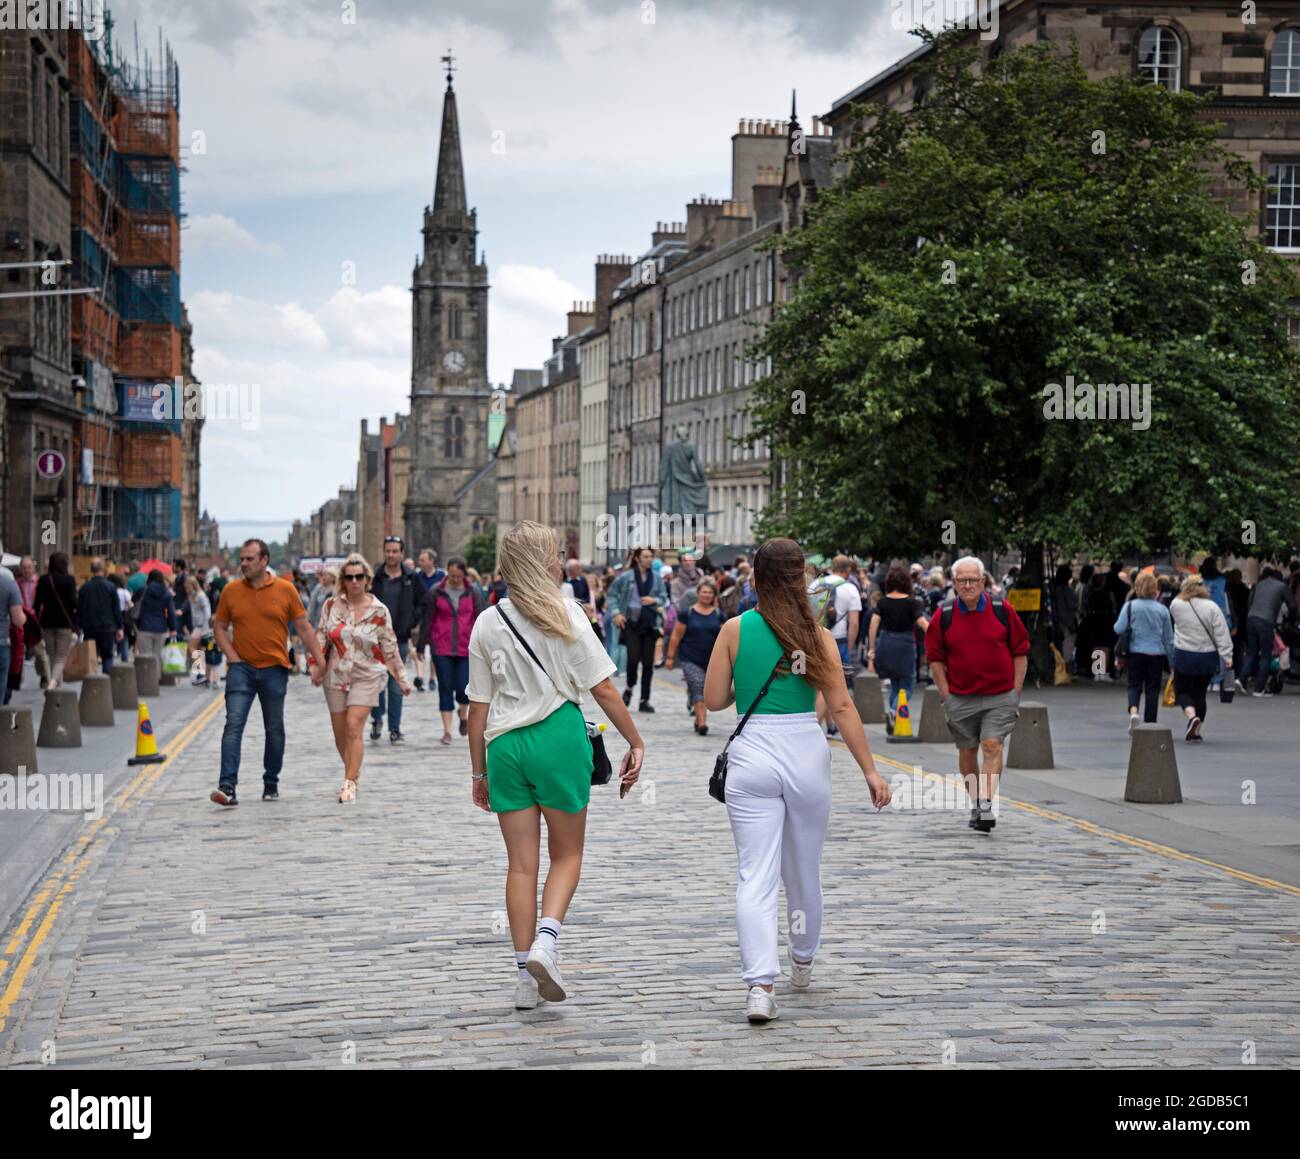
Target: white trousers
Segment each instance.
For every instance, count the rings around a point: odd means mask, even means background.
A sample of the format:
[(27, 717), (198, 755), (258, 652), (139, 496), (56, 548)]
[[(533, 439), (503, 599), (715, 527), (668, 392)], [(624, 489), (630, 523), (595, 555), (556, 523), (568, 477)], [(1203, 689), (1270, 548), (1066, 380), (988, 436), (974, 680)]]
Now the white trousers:
[(799, 961), (811, 961), (819, 946), (822, 922), (821, 856), (830, 815), (831, 795), (831, 759), (828, 743), (813, 712), (792, 714), (753, 715), (729, 750), (726, 802), (737, 851), (737, 920), (743, 979), (747, 986), (772, 984), (780, 972), (778, 949), (778, 885), (785, 884), (790, 945)]

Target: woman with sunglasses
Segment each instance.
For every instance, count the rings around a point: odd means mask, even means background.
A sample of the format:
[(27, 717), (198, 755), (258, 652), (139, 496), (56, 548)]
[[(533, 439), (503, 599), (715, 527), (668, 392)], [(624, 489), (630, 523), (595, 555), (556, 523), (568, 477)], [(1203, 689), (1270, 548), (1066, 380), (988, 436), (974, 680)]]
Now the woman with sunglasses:
[(368, 591), (374, 572), (363, 556), (353, 552), (339, 570), (339, 593), (327, 599), (322, 609), (316, 637), (328, 660), (324, 685), (336, 746), (345, 768), (345, 779), (339, 793), (339, 803), (354, 803), (364, 751), (364, 724), (385, 686), (389, 672), (398, 683), (404, 696), (412, 692), (399, 651), (388, 607)]

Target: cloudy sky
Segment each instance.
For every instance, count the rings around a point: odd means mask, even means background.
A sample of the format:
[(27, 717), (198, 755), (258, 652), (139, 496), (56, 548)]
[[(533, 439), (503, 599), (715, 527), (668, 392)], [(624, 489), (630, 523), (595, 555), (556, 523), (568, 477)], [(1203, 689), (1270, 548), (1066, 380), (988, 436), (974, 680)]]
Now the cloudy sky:
[[(264, 519), (260, 532), (273, 539), (355, 478), (360, 420), (407, 410), (411, 326), (409, 289), (424, 207), (432, 198), (444, 79), (438, 58), (453, 47), (469, 203), (476, 208), (491, 279), (490, 378), (506, 383), (514, 368), (541, 365), (572, 301), (593, 296), (592, 263), (598, 253), (640, 253), (658, 220), (683, 220), (688, 199), (730, 193), (730, 139), (740, 118), (781, 119), (796, 87), (804, 123), (916, 43), (892, 26), (890, 0), (462, 0), (221, 0), (110, 0), (119, 44), (157, 45), (160, 27), (179, 64), (182, 142), (193, 143), (185, 172), (182, 288), (194, 328), (196, 375), (205, 382), (258, 384), (261, 406), (256, 430), (234, 420), (207, 424), (203, 445), (202, 503), (220, 520), (227, 538)], [(503, 134), (504, 151), (493, 152), (494, 134)]]

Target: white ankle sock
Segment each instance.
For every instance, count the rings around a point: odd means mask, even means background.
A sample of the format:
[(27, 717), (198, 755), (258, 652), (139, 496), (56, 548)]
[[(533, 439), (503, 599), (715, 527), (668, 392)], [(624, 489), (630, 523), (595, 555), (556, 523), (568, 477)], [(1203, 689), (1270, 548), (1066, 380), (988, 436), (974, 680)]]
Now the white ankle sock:
[(526, 967), (529, 951), (515, 951), (515, 958), (520, 977), (528, 977)]
[(560, 919), (552, 917), (543, 917), (536, 936), (536, 943), (553, 953), (557, 952), (557, 940), (563, 927)]

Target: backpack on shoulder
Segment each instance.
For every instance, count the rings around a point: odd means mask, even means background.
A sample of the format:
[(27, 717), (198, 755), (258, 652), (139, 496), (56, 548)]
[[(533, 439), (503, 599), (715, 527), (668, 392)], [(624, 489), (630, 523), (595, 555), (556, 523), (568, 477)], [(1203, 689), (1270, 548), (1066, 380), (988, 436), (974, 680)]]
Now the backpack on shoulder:
[[(991, 602), (994, 614), (1005, 629), (1006, 641), (1009, 649), (1011, 645), (1011, 625), (1004, 599), (1000, 596), (990, 594), (989, 598)], [(945, 637), (955, 612), (957, 596), (948, 596), (941, 605), (940, 620), (941, 635)]]

